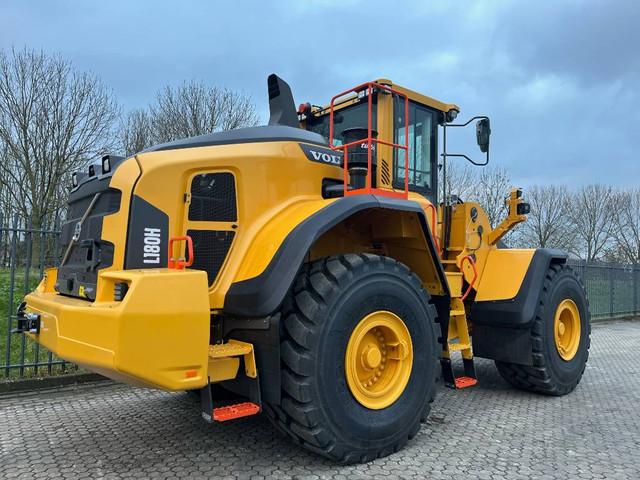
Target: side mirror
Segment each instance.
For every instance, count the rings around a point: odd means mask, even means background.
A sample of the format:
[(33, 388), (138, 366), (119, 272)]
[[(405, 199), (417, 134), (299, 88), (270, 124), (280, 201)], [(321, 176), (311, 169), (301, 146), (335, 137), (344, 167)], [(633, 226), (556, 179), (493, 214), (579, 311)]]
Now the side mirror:
[(490, 137), (491, 133), (490, 122), (488, 118), (480, 119), (476, 124), (476, 129), (477, 143), (482, 153), (486, 153), (489, 149)]

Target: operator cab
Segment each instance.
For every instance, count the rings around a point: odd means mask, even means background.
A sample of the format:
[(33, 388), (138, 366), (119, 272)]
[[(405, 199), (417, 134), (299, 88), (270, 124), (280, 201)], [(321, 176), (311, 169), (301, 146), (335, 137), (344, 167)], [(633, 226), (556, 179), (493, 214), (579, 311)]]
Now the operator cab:
[[(371, 103), (371, 121), (372, 137), (376, 139), (372, 155), (372, 186), (401, 191), (405, 189), (405, 170), (408, 175), (408, 190), (422, 195), (435, 203), (437, 199), (438, 169), (438, 125), (442, 124), (445, 115), (452, 116), (452, 112), (458, 112), (458, 107), (452, 104), (446, 104), (404, 88), (394, 85), (388, 80), (377, 80), (372, 84), (389, 87), (390, 91), (372, 88)], [(333, 122), (334, 126), (332, 147), (339, 147), (354, 140), (353, 131), (364, 131), (360, 138), (367, 138), (368, 124), (368, 91), (349, 95), (334, 104)], [(321, 107), (302, 104), (298, 112), (302, 127), (321, 135), (330, 142), (331, 106)], [(357, 154), (349, 151), (349, 165)], [(391, 145), (408, 145), (408, 149), (392, 147)], [(366, 151), (366, 141), (361, 147)], [(408, 154), (408, 165), (404, 164)], [(408, 110), (408, 123), (405, 117)]]

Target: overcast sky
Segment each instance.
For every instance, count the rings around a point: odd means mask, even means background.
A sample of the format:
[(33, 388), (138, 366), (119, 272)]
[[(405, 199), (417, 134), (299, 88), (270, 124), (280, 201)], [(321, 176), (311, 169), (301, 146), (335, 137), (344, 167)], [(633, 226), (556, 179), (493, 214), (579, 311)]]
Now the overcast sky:
[[(325, 103), (333, 94), (367, 80), (383, 77), (441, 100), (459, 104), (462, 118), (484, 113), (492, 117), (492, 165), (508, 167), (514, 183), (525, 186), (535, 183), (609, 183), (621, 186), (640, 185), (640, 0), (595, 1), (383, 1), (328, 0), (320, 1), (130, 1), (0, 1), (0, 48), (27, 47), (61, 54), (79, 68), (97, 73), (114, 92), (125, 109), (145, 106), (162, 86), (193, 78), (240, 90), (251, 95), (266, 121), (266, 76), (274, 71), (290, 82), (297, 102)], [(472, 145), (456, 137), (461, 148), (470, 149)]]

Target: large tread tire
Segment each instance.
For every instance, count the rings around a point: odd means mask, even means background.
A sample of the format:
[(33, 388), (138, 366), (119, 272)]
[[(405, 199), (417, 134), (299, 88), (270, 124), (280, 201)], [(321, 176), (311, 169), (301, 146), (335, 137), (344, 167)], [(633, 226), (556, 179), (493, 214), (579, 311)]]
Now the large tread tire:
[[(282, 374), (282, 400), (280, 405), (265, 405), (264, 411), (279, 430), (301, 446), (339, 463), (365, 462), (397, 452), (419, 431), (421, 421), (426, 420), (435, 394), (439, 368), (439, 353), (435, 323), (436, 311), (418, 277), (404, 265), (388, 257), (366, 254), (347, 254), (325, 258), (306, 265), (298, 276), (282, 307), (281, 340)], [(383, 409), (371, 410), (358, 403), (349, 390), (344, 371), (346, 345), (354, 326), (367, 314), (382, 309), (392, 311), (402, 318), (411, 334), (414, 354), (412, 371), (406, 388), (394, 403)]]
[[(552, 264), (548, 269), (531, 331), (532, 354), (533, 366), (496, 361), (496, 366), (501, 376), (510, 384), (516, 388), (537, 393), (558, 396), (567, 394), (574, 390), (580, 381), (585, 369), (589, 353), (591, 332), (589, 306), (583, 282), (573, 269), (563, 264)], [(561, 358), (556, 348), (553, 328), (555, 312), (558, 305), (564, 298), (570, 298), (575, 302), (580, 313), (581, 327), (581, 337), (577, 353), (572, 360), (566, 361)]]

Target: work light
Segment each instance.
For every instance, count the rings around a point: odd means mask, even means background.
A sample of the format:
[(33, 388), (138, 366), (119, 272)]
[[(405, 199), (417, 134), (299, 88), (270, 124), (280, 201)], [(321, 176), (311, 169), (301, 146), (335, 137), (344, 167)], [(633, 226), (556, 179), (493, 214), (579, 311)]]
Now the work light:
[(102, 157), (102, 172), (103, 174), (107, 173), (111, 170), (110, 159), (109, 155), (106, 155)]

